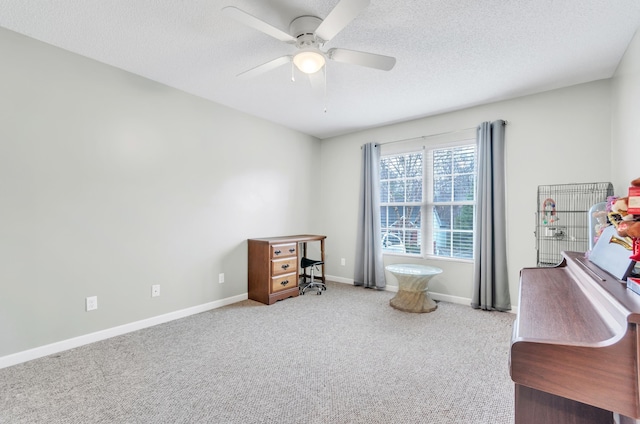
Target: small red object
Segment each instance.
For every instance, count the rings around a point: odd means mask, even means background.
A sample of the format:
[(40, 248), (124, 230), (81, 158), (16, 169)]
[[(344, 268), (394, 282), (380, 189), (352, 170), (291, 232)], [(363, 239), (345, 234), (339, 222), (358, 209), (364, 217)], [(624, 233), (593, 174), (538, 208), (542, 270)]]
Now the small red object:
[(640, 187), (633, 186), (629, 188), (627, 206), (628, 206), (627, 213), (634, 215), (640, 215)]
[(633, 255), (628, 258), (636, 262), (640, 262), (640, 240), (639, 238), (635, 238), (634, 240), (633, 238)]

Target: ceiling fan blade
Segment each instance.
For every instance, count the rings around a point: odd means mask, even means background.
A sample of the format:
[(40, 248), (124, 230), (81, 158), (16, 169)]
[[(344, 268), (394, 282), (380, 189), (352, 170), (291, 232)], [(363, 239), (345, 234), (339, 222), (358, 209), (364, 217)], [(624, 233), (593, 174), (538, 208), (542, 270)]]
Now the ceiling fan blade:
[(392, 57), (370, 53), (337, 48), (332, 48), (327, 52), (327, 56), (334, 61), (357, 65), (388, 71), (392, 69), (396, 63), (396, 59)]
[(361, 12), (370, 4), (370, 0), (341, 0), (334, 8), (318, 27), (314, 33), (324, 41), (329, 41), (343, 29)]
[(283, 56), (265, 63), (251, 69), (243, 72), (237, 75), (238, 78), (247, 79), (260, 75), (283, 65), (292, 62), (292, 56)]
[(295, 38), (289, 34), (259, 19), (254, 16), (235, 7), (230, 6), (222, 8), (222, 13), (232, 18), (237, 21), (262, 32), (283, 42), (295, 42)]

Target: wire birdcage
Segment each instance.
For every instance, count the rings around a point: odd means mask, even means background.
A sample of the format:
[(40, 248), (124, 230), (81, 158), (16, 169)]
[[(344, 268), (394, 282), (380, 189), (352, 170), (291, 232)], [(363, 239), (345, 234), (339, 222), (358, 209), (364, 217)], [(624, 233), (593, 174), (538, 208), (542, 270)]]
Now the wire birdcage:
[(539, 186), (538, 193), (535, 234), (536, 236), (537, 266), (542, 267), (556, 266), (562, 259), (561, 251), (572, 251), (583, 252), (589, 249), (589, 210), (594, 204), (606, 201), (608, 196), (613, 196), (613, 185), (607, 181), (598, 183), (588, 183), (549, 185)]

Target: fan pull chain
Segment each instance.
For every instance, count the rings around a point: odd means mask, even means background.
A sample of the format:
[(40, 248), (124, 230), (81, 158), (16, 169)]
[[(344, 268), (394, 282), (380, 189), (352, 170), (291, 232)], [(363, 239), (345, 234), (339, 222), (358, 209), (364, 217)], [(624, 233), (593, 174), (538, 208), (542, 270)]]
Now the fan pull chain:
[(324, 76), (324, 104), (325, 102), (324, 108), (324, 112), (326, 115), (327, 111), (327, 66), (325, 65), (323, 70)]

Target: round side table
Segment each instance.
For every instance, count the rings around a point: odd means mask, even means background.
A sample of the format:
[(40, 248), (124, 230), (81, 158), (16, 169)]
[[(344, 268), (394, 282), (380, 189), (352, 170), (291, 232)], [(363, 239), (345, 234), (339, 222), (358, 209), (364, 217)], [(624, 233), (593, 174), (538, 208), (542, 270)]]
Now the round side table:
[(396, 277), (399, 285), (397, 294), (390, 301), (390, 305), (395, 308), (402, 311), (419, 313), (432, 312), (437, 308), (437, 304), (430, 298), (427, 292), (429, 280), (434, 276), (443, 272), (442, 269), (436, 267), (416, 264), (395, 264), (389, 265), (384, 268)]

